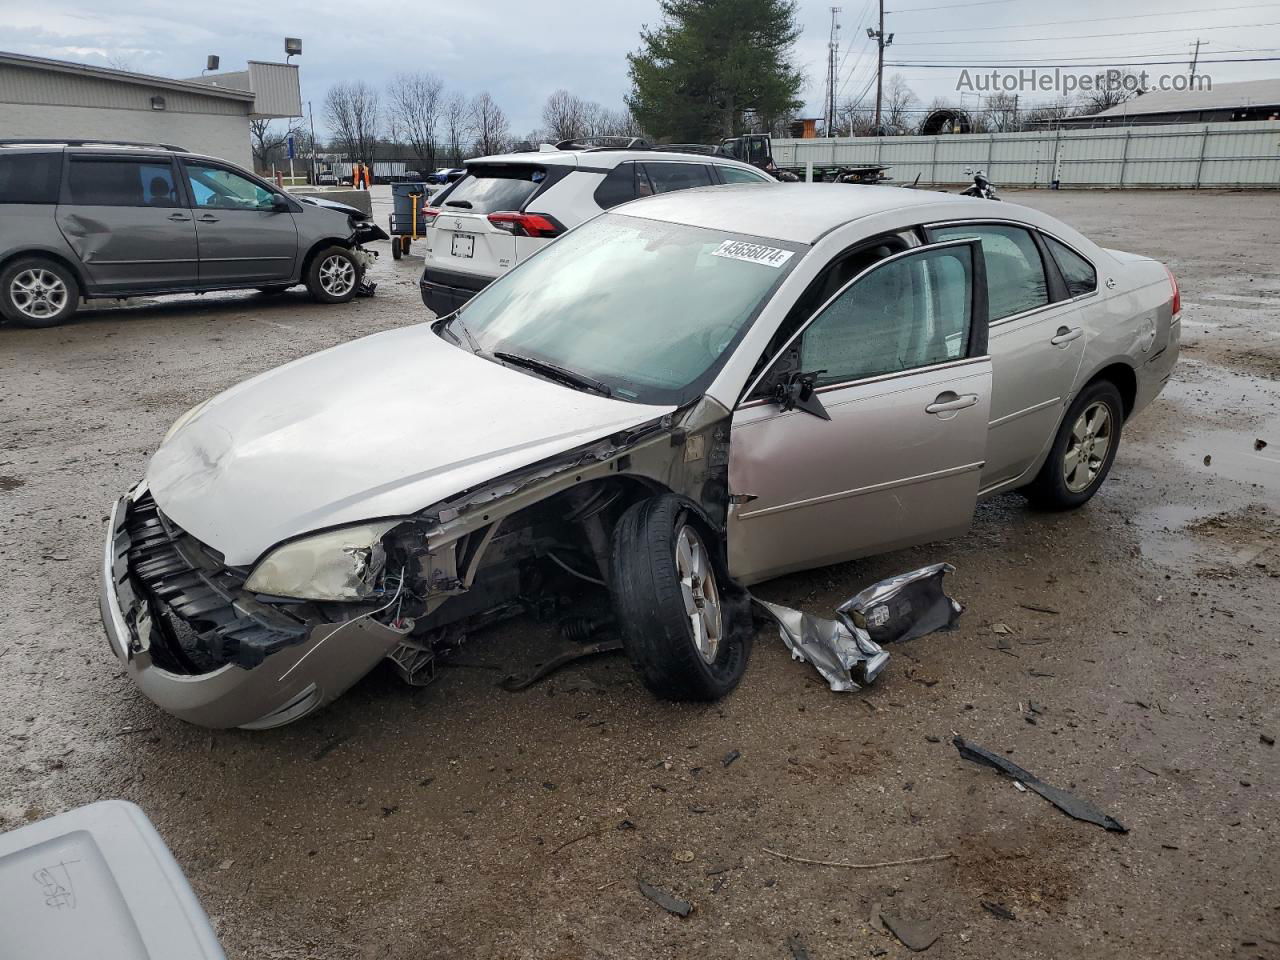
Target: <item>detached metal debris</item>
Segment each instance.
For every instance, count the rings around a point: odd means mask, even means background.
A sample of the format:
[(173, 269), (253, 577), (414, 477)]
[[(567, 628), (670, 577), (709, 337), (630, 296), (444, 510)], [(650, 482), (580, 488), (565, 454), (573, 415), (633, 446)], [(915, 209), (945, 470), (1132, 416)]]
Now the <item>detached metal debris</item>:
[(890, 657), (880, 644), (912, 639), (953, 626), (964, 608), (944, 593), (942, 578), (956, 569), (948, 563), (938, 563), (878, 582), (860, 592), (836, 609), (838, 620), (825, 619), (806, 612), (752, 598), (778, 625), (781, 637), (795, 659), (813, 664), (835, 692), (851, 692), (875, 681)]
[(1127, 833), (1128, 829), (1116, 819), (1098, 810), (1086, 801), (1041, 780), (1035, 775), (1006, 759), (960, 737), (955, 737), (953, 743), (963, 758), (990, 766), (1020, 782), (1050, 802), (1063, 812), (1076, 819), (1096, 824), (1110, 831)]

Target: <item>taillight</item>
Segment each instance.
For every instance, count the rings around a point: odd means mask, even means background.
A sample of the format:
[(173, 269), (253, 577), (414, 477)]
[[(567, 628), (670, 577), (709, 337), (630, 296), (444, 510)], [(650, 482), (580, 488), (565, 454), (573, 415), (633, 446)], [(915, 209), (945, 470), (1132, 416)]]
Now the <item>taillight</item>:
[(1172, 287), (1171, 308), (1171, 316), (1175, 317), (1180, 314), (1181, 308), (1180, 293), (1178, 283), (1175, 276), (1169, 268), (1165, 265), (1165, 269)]
[(431, 226), (436, 218), (441, 212), (440, 208), (430, 207), (423, 207), (420, 212), (424, 227)]
[(514, 236), (541, 238), (553, 238), (564, 232), (564, 227), (552, 218), (541, 214), (504, 211), (489, 214), (487, 218), (495, 227)]

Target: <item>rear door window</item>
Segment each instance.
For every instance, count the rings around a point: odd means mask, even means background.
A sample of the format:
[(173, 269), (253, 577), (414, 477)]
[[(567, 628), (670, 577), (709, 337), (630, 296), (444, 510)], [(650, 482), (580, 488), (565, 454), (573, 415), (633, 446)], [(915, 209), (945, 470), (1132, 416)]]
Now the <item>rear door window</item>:
[(594, 193), (595, 202), (603, 209), (609, 209), (620, 204), (638, 198), (637, 177), (638, 164), (631, 162), (618, 164), (601, 182)]
[(665, 162), (649, 162), (644, 165), (653, 186), (654, 192), (660, 194), (709, 185), (713, 183), (707, 165), (695, 163)]
[(985, 262), (989, 303), (989, 319), (993, 322), (1046, 305), (1050, 301), (1044, 265), (1038, 248), (1028, 229), (997, 224), (973, 223), (952, 225), (930, 229), (930, 237), (937, 240), (975, 237), (980, 239)]
[(176, 207), (184, 205), (176, 186), (171, 162), (93, 157), (73, 157), (70, 164), (69, 183), (71, 201), (77, 205), (98, 206), (131, 206)]
[(62, 157), (60, 153), (28, 153), (4, 155), (0, 152), (0, 203), (29, 204), (57, 204)]
[(442, 204), (451, 211), (484, 214), (502, 211), (520, 211), (538, 189), (547, 176), (544, 168), (528, 165), (472, 165), (464, 178), (458, 181)]
[(1069, 296), (1074, 298), (1095, 291), (1097, 283), (1096, 271), (1090, 262), (1071, 248), (1050, 236), (1042, 235), (1061, 272), (1067, 287)]
[(767, 182), (771, 179), (755, 172), (743, 168), (724, 165), (717, 165), (717, 169), (724, 183), (728, 184), (737, 183), (758, 183)]

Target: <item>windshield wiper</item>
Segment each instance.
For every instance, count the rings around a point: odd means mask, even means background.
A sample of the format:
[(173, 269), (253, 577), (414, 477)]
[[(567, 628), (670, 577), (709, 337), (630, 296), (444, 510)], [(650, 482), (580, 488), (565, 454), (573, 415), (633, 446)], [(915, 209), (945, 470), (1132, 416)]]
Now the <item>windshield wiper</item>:
[(463, 322), (459, 319), (459, 312), (455, 312), (435, 322), (432, 328), (444, 331), (448, 331), (450, 336), (458, 345), (462, 345), (462, 340), (449, 328), (454, 325), (461, 331), (466, 339), (468, 347), (477, 355), (483, 354), (480, 347)]
[(595, 392), (607, 397), (612, 395), (612, 389), (602, 382), (593, 378), (550, 362), (531, 357), (502, 351), (495, 351), (493, 355), (497, 359), (513, 365), (520, 366), (570, 386)]

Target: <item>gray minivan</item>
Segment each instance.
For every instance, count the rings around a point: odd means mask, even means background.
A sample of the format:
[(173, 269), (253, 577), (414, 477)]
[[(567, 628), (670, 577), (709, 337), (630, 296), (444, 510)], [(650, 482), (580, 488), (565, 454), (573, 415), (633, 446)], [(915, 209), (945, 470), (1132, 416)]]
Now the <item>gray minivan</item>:
[(360, 244), (388, 236), (359, 209), (320, 198), (291, 196), (233, 164), (168, 145), (74, 140), (44, 141), (0, 140), (0, 317), (28, 327), (47, 327), (66, 321), (77, 309), (82, 299), (250, 288), (272, 294), (302, 283), (319, 302), (341, 303), (373, 288), (363, 277), (374, 256)]

